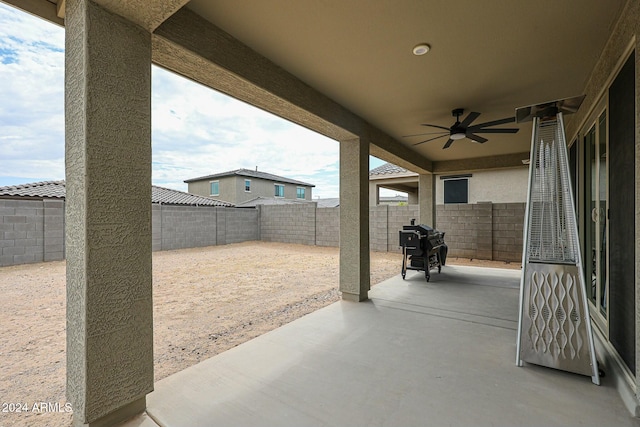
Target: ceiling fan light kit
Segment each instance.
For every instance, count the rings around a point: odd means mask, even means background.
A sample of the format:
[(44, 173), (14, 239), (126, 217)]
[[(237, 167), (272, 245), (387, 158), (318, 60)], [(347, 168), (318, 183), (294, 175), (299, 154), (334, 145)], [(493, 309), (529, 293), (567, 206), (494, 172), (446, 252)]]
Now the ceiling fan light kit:
[(460, 108), (452, 110), (452, 115), (456, 118), (456, 122), (449, 128), (442, 126), (431, 124), (423, 124), (421, 125), (442, 130), (434, 133), (426, 133), (404, 136), (411, 137), (430, 134), (440, 134), (436, 136), (413, 144), (418, 145), (447, 136), (449, 137), (442, 149), (448, 149), (454, 141), (467, 138), (477, 143), (483, 143), (489, 140), (476, 134), (479, 133), (517, 133), (519, 129), (515, 128), (498, 128), (488, 129), (491, 127), (508, 123), (512, 123), (516, 121), (515, 117), (510, 117), (474, 125), (470, 124), (481, 115), (477, 112), (472, 112), (467, 115), (461, 123), (460, 116), (464, 113), (464, 109)]

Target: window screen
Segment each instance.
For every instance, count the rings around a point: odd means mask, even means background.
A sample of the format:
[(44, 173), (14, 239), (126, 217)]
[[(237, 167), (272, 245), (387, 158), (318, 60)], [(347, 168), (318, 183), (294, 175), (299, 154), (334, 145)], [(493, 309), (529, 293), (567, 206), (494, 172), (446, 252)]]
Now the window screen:
[(468, 179), (464, 178), (465, 179), (450, 179), (444, 181), (444, 203), (447, 204), (464, 203), (468, 203)]
[(210, 194), (215, 196), (219, 195), (219, 182), (217, 181), (215, 181), (210, 183), (211, 185), (211, 192)]

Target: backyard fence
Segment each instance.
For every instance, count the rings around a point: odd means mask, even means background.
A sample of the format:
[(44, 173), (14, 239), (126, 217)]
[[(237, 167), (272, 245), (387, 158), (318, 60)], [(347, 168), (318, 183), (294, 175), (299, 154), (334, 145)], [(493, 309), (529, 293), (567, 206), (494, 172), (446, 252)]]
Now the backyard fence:
[[(339, 208), (318, 208), (315, 203), (304, 204), (261, 206), (256, 209), (249, 209), (195, 206), (152, 205), (152, 247), (154, 251), (221, 245), (255, 240), (322, 246), (339, 246)], [(498, 204), (478, 203), (479, 204), (437, 205), (436, 228), (446, 233), (445, 240), (449, 247), (449, 256), (458, 257), (520, 262), (522, 252), (522, 235), (525, 203)], [(5, 266), (64, 259), (64, 200), (18, 200), (2, 199), (0, 203), (0, 266)], [(419, 219), (419, 209), (417, 205), (395, 206), (381, 205), (370, 208), (370, 249), (381, 252), (401, 252), (398, 243), (398, 231), (412, 219)]]

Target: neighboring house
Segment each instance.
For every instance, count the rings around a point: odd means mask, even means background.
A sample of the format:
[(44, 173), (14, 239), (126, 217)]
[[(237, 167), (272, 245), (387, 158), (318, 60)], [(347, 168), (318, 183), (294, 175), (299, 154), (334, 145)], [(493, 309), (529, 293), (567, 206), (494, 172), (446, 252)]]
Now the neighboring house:
[(312, 201), (312, 189), (315, 185), (255, 170), (239, 169), (185, 180), (188, 185), (188, 192), (216, 199), (228, 201), (237, 205), (259, 197), (267, 198), (286, 199), (306, 201)]
[[(436, 175), (436, 205), (457, 204), (474, 204), (480, 202), (505, 203), (522, 203), (526, 202), (528, 179), (528, 166), (524, 165), (517, 168), (485, 170), (443, 175)], [(369, 180), (370, 205), (374, 206), (385, 202), (385, 198), (379, 196), (381, 188), (407, 193), (408, 197), (407, 204), (418, 204), (418, 174), (390, 163), (386, 163), (370, 171)]]
[[(64, 200), (66, 195), (65, 182), (63, 179), (58, 181), (48, 181), (16, 185), (0, 187), (0, 199), (37, 200), (50, 199), (57, 200)], [(216, 200), (208, 197), (204, 197), (154, 185), (152, 188), (151, 204), (191, 206), (207, 206), (232, 207), (235, 205), (226, 201)]]

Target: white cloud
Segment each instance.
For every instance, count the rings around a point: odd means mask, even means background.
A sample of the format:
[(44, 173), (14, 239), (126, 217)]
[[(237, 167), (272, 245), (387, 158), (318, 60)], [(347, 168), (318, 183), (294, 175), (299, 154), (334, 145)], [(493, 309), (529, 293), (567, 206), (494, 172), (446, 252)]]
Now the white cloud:
[(60, 179), (64, 177), (64, 52), (64, 33), (61, 28), (21, 12), (13, 8), (0, 4), (0, 100), (0, 143), (2, 147), (0, 151), (0, 172), (1, 176), (47, 179)]
[[(241, 168), (253, 169), (257, 166), (259, 170), (315, 184), (314, 197), (337, 197), (339, 192), (339, 149), (338, 142), (210, 89), (158, 67), (152, 67), (152, 116), (153, 184), (186, 191), (185, 179)], [(64, 29), (0, 3), (0, 126), (0, 186), (35, 180), (64, 179)]]
[(313, 196), (338, 197), (338, 143), (321, 135), (268, 113), (154, 66), (153, 73), (153, 101), (152, 105), (153, 135), (154, 182), (184, 190), (188, 187), (182, 181), (186, 179), (241, 168), (253, 169), (257, 166), (259, 170), (315, 184)]

